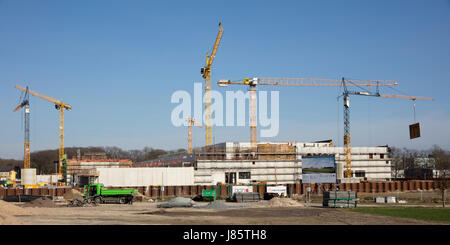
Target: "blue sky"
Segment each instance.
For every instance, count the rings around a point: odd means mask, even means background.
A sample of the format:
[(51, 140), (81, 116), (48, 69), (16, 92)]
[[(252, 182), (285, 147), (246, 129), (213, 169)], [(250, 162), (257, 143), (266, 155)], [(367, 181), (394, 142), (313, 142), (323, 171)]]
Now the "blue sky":
[[(187, 148), (187, 128), (172, 126), (170, 119), (171, 111), (176, 105), (170, 103), (171, 95), (177, 90), (185, 90), (193, 94), (193, 82), (202, 82), (199, 70), (204, 65), (206, 52), (210, 51), (218, 30), (218, 22), (223, 21), (224, 34), (212, 70), (213, 89), (223, 92), (215, 83), (219, 79), (238, 79), (246, 77), (309, 77), (338, 79), (342, 76), (353, 79), (390, 79), (399, 81), (397, 89), (406, 94), (436, 98), (433, 102), (416, 102), (416, 116), (422, 127), (422, 138), (409, 140), (408, 124), (413, 123), (412, 101), (351, 96), (351, 130), (353, 146), (388, 145), (426, 150), (434, 144), (450, 149), (450, 80), (450, 0), (422, 1), (22, 1), (0, 0), (0, 157), (21, 159), (23, 152), (23, 113), (11, 111), (19, 102), (20, 93), (13, 85), (18, 84), (69, 103), (73, 108), (65, 116), (66, 146), (117, 146), (127, 149), (139, 149), (146, 146), (166, 149)], [(332, 139), (342, 146), (342, 101), (336, 101), (340, 88), (300, 87), (263, 87), (259, 90), (280, 90), (280, 131), (277, 137), (259, 139), (263, 141), (308, 141)], [(31, 150), (56, 149), (58, 145), (58, 113), (50, 103), (31, 96)], [(213, 128), (215, 142), (232, 141), (249, 141), (249, 127)], [(194, 146), (204, 145), (204, 129), (194, 128)], [(399, 92), (382, 88), (385, 93)]]

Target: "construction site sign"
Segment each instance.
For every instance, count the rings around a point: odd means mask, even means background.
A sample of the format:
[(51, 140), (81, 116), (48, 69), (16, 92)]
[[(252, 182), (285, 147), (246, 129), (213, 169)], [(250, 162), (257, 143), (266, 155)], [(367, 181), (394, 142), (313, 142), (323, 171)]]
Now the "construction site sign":
[(251, 186), (232, 186), (232, 194), (237, 193), (242, 193), (253, 192), (253, 187)]
[(283, 196), (287, 197), (287, 187), (285, 186), (267, 186), (267, 193), (275, 193), (279, 195), (279, 196)]
[(409, 125), (410, 137), (410, 139), (412, 139), (420, 137), (420, 124), (418, 123), (413, 124)]
[(335, 159), (335, 155), (324, 155), (320, 156), (302, 156), (302, 183), (336, 183), (336, 176)]

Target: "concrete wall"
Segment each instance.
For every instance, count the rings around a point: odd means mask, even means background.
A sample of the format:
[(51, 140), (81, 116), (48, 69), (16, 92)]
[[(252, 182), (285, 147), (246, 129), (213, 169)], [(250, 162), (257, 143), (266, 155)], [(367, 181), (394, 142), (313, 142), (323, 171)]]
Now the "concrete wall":
[(194, 185), (194, 167), (187, 167), (181, 168), (175, 167), (173, 168), (98, 168), (97, 170), (99, 175), (98, 179), (98, 183), (102, 183), (106, 186), (117, 187), (126, 187), (159, 185), (170, 186)]

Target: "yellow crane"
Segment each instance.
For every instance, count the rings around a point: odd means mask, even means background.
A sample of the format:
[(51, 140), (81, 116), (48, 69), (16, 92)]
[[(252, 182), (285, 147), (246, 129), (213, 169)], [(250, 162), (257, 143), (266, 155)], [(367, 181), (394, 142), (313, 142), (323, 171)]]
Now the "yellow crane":
[(221, 22), (219, 22), (219, 31), (214, 44), (213, 49), (210, 55), (207, 53), (206, 65), (201, 68), (201, 72), (202, 76), (205, 80), (205, 122), (206, 142), (206, 146), (211, 145), (212, 143), (211, 120), (211, 67), (213, 62), (219, 45), (222, 37), (223, 31)]
[(356, 86), (353, 81), (342, 78), (342, 85), (344, 88), (344, 93), (340, 96), (343, 96), (344, 106), (344, 149), (346, 158), (345, 161), (346, 162), (344, 175), (347, 179), (353, 177), (351, 166), (351, 148), (350, 125), (350, 104), (349, 95), (353, 95), (372, 96), (384, 98), (407, 99), (415, 101), (418, 100), (435, 100), (432, 98), (417, 96), (410, 96), (390, 94), (380, 94), (378, 88), (378, 83), (377, 85), (375, 94), (362, 88), (362, 89), (366, 91), (349, 91), (347, 88), (348, 85)]
[[(245, 78), (245, 79), (230, 81), (232, 80), (220, 80), (217, 84), (222, 87), (226, 87), (229, 85), (244, 85), (249, 86), (249, 103), (250, 107), (249, 111), (250, 117), (249, 123), (250, 127), (250, 140), (252, 148), (256, 148), (257, 142), (257, 119), (256, 96), (256, 85), (269, 85), (292, 86), (341, 86), (342, 84), (341, 80), (329, 79), (307, 78), (260, 78), (256, 77), (254, 78)], [(348, 86), (364, 86), (369, 87), (373, 86), (394, 85), (398, 85), (398, 83), (394, 81), (390, 80), (377, 81), (373, 80), (352, 80), (352, 83), (348, 84)]]
[(188, 123), (188, 153), (191, 154), (192, 154), (193, 149), (192, 144), (192, 127), (193, 125), (201, 128), (202, 126), (202, 125), (196, 122), (192, 117), (185, 118)]
[(27, 88), (26, 89), (17, 85), (14, 87), (20, 90), (25, 91), (26, 91), (30, 94), (48, 101), (55, 104), (55, 108), (60, 111), (59, 112), (59, 164), (59, 174), (62, 174), (62, 158), (64, 154), (64, 110), (71, 110), (72, 108), (71, 106), (67, 104), (60, 100), (52, 98), (52, 97), (46, 95), (40, 94)]

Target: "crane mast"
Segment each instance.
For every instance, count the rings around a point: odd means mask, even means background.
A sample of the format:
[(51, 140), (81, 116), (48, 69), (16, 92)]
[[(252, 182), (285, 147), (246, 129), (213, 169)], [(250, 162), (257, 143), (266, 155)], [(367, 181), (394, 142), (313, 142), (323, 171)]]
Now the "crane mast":
[(206, 66), (201, 68), (201, 72), (202, 76), (205, 80), (205, 119), (206, 147), (212, 144), (211, 118), (211, 67), (215, 57), (218, 48), (222, 37), (223, 31), (221, 22), (219, 22), (219, 31), (215, 41), (211, 55), (207, 54), (207, 59)]
[(24, 144), (24, 168), (26, 169), (31, 167), (31, 159), (30, 154), (31, 156), (30, 143), (30, 107), (28, 103), (25, 107), (25, 116), (24, 125), (25, 129)]
[(198, 127), (202, 127), (202, 125), (197, 123), (192, 117), (185, 118), (188, 123), (188, 153), (191, 154), (192, 154), (193, 150), (192, 143), (192, 127), (193, 125)]
[(352, 174), (351, 173), (351, 148), (350, 127), (350, 106), (349, 95), (346, 84), (344, 78), (342, 78), (342, 84), (344, 88), (343, 98), (344, 102), (344, 140), (343, 138), (344, 142), (345, 164), (345, 171), (344, 176), (346, 176), (346, 178), (350, 178)]
[(17, 111), (23, 107), (25, 107), (24, 120), (24, 169), (27, 169), (31, 167), (30, 148), (30, 115), (29, 94), (29, 90), (27, 86), (26, 88), (22, 90), (25, 92), (24, 99), (23, 97), (22, 103), (13, 110), (14, 112)]

